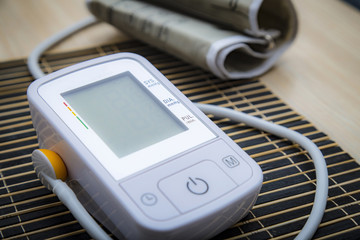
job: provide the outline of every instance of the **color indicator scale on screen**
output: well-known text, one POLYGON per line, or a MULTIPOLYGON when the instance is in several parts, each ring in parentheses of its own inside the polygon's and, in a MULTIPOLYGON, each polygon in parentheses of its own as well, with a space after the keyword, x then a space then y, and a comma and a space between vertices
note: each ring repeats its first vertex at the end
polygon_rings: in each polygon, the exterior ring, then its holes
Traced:
POLYGON ((70 112, 75 116, 86 129, 89 129, 87 126, 76 114, 64 101, 63 103, 70 112))

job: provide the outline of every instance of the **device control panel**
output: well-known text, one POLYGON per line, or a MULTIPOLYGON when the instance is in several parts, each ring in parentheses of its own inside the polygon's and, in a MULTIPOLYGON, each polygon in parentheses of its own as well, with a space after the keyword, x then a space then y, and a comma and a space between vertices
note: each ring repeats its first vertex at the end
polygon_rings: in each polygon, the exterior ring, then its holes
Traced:
POLYGON ((198 208, 206 204, 211 202, 245 183, 252 175, 252 169, 237 153, 222 140, 217 140, 196 150, 177 158, 177 160, 158 167, 142 174, 134 177, 120 184, 138 206, 147 216, 156 220, 163 220, 170 219, 198 208), (169 171, 168 169, 177 169, 173 172, 169 171))

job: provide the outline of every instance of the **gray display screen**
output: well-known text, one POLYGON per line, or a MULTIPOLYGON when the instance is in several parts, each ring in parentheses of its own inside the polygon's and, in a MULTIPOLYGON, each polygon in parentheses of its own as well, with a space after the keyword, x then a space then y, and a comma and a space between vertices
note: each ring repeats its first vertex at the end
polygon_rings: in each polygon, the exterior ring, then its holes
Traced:
POLYGON ((80 116, 108 146, 116 155, 120 158, 185 131, 189 129, 148 90, 128 71, 119 75, 91 84, 60 94, 80 116))

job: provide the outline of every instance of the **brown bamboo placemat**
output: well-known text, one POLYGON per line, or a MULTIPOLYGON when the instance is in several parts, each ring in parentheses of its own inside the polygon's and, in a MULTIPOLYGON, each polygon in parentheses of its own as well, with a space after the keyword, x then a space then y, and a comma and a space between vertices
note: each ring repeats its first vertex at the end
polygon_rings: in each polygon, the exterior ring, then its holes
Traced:
MULTIPOLYGON (((277 97, 258 80, 221 81, 211 74, 137 41, 128 42, 72 52, 46 55, 40 61, 45 72, 51 72, 79 62, 103 55, 119 52, 135 52, 145 57, 150 61, 187 96, 195 102, 209 103, 233 108, 280 124, 302 133, 317 144, 326 158, 329 172, 329 197, 326 211, 323 221, 314 237, 316 239, 360 239, 360 166, 333 141, 277 97)), ((56 197, 41 185, 34 172, 30 156, 31 152, 38 147, 35 131, 32 126, 26 94, 26 89, 33 79, 29 73, 24 60, 0 63, 0 238, 13 239, 89 239, 88 235, 56 197)), ((300 230, 309 214, 312 205, 315 189, 315 179, 313 165, 306 151, 295 144, 267 133, 224 119, 212 118, 227 134, 258 162, 264 172, 264 181, 262 190, 256 204, 247 217, 214 239, 292 239, 300 230)))

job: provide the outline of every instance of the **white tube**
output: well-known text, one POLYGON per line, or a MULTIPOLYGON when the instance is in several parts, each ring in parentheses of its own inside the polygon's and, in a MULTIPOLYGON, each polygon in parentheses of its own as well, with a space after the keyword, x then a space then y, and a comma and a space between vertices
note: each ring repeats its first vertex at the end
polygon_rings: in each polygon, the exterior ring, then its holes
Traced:
POLYGON ((64 182, 58 179, 54 179, 44 174, 39 173, 42 175, 52 188, 52 190, 63 204, 68 208, 73 216, 77 219, 79 223, 87 232, 92 238, 99 240, 112 240, 108 235, 98 224, 87 211, 80 202, 77 198, 75 194, 69 186, 64 182))
POLYGON ((207 114, 212 114, 218 117, 228 118, 237 122, 242 122, 253 127, 273 134, 297 143, 305 149, 306 149, 312 158, 315 167, 316 175, 316 192, 313 207, 309 217, 303 228, 296 238, 298 240, 311 239, 322 219, 326 207, 328 192, 328 175, 326 163, 321 152, 313 142, 301 134, 282 126, 271 123, 256 117, 251 116, 241 112, 238 112, 234 110, 217 106, 201 104, 195 104, 200 110, 207 114))
POLYGON ((73 25, 55 34, 39 44, 31 53, 28 58, 27 64, 29 69, 31 73, 36 79, 41 77, 45 75, 41 69, 38 63, 38 61, 41 55, 48 49, 57 43, 63 40, 73 34, 97 22, 97 19, 93 17, 90 17, 80 21, 73 25))

